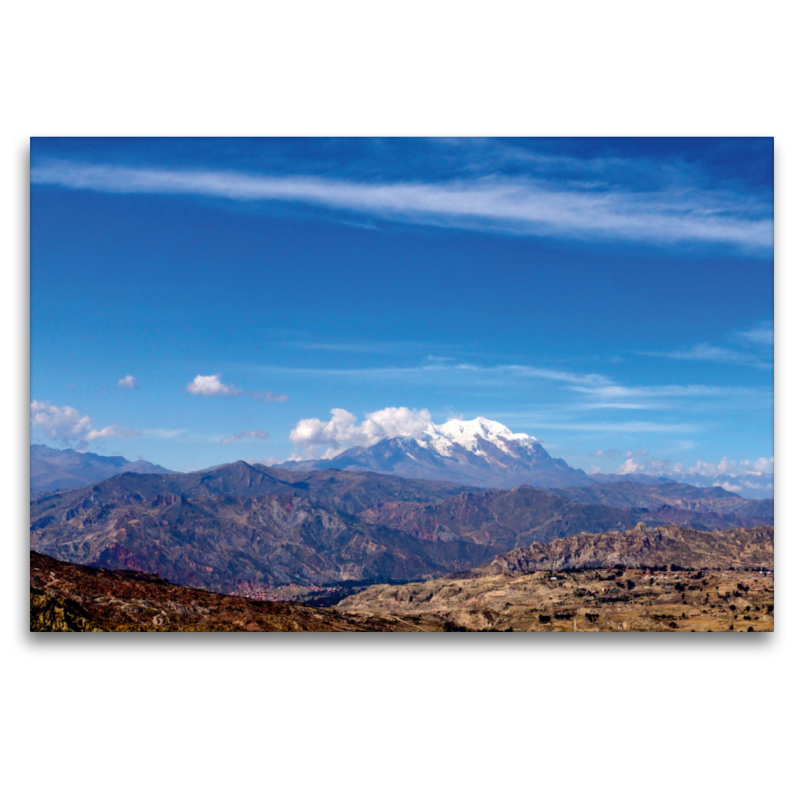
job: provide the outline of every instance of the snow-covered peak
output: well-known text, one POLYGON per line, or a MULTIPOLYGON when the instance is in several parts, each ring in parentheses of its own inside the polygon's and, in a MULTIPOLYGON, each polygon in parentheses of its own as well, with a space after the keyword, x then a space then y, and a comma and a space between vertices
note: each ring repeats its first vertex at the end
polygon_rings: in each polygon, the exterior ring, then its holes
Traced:
POLYGON ((520 433, 514 433, 508 428, 500 423, 481 417, 469 421, 453 419, 441 425, 430 424, 423 439, 418 440, 421 445, 428 446, 443 455, 450 455, 455 444, 471 452, 478 452, 480 448, 479 440, 484 439, 507 451, 506 443, 513 441, 524 443, 536 443, 535 437, 520 433))
POLYGON ((466 447, 475 441, 478 436, 491 441, 499 439, 512 440, 535 440, 535 437, 520 433, 514 433, 507 427, 498 422, 481 417, 469 421, 453 419, 437 427, 437 432, 454 442, 466 447))

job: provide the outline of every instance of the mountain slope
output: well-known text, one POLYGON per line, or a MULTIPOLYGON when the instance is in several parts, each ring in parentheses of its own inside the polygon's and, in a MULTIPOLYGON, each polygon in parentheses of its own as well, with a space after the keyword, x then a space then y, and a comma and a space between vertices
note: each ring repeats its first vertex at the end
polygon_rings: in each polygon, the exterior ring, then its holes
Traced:
POLYGON ((101 456, 93 453, 80 453, 71 449, 59 450, 42 445, 30 445, 30 488, 32 492, 53 491, 89 485, 124 472, 170 474, 174 472, 158 465, 142 460, 132 462, 122 457, 101 456))

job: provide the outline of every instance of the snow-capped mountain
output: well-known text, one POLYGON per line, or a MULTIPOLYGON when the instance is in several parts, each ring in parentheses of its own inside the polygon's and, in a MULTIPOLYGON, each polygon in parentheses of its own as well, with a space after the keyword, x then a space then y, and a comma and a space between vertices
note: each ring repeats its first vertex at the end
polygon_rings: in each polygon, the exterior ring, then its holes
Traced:
POLYGON ((569 467, 564 460, 552 458, 533 436, 513 432, 501 423, 480 417, 469 421, 451 420, 441 425, 430 424, 422 433, 414 437, 397 437, 384 439, 369 447, 353 447, 330 459, 288 462, 282 466, 293 470, 312 469, 339 469, 386 472, 408 477, 453 482, 482 487, 510 488, 524 484, 547 487, 588 485, 594 482, 582 471, 569 467))

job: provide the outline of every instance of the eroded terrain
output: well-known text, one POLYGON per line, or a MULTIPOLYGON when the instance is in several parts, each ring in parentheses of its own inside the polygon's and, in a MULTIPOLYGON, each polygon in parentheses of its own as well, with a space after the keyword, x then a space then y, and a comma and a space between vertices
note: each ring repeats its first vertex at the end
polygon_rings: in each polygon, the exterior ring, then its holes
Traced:
POLYGON ((354 611, 369 615, 418 616, 418 624, 448 622, 459 629, 502 631, 733 631, 757 632, 774 630, 774 579, 772 573, 741 570, 664 571, 627 568, 553 572, 541 571, 523 575, 491 574, 441 579, 398 586, 377 586, 343 600, 336 608, 343 611, 354 611))

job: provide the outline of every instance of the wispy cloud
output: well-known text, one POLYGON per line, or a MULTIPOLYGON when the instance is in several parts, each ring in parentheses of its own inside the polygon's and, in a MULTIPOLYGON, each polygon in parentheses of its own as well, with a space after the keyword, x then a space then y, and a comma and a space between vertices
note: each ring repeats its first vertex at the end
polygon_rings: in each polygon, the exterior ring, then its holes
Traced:
POLYGON ((223 444, 233 443, 245 439, 250 439, 265 440, 269 438, 269 433, 263 430, 250 430, 248 431, 244 431, 240 433, 224 437, 219 441, 223 444))
POLYGON ((726 347, 716 346, 705 343, 701 343, 686 349, 664 352, 636 352, 637 355, 660 357, 681 360, 698 361, 745 366, 768 370, 773 369, 773 364, 749 352, 737 351, 726 347))
POLYGON ((125 377, 117 381, 117 387, 125 389, 133 389, 138 387, 138 382, 136 378, 130 375, 126 375, 125 377))
POLYGON ((387 367, 340 369, 294 367, 250 366, 250 370, 270 374, 323 379, 329 381, 338 379, 382 383, 422 383, 429 385, 434 383, 454 387, 492 387, 505 390, 515 384, 523 386, 528 382, 542 381, 555 384, 564 390, 581 395, 587 402, 572 405, 572 410, 663 410, 669 406, 663 401, 686 399, 699 399, 718 400, 723 397, 726 402, 772 403, 771 388, 693 384, 646 385, 636 386, 624 385, 605 375, 591 372, 584 373, 532 365, 506 364, 488 366, 439 360, 409 367, 387 367))
POLYGON ((371 217, 421 224, 503 232, 510 234, 616 240, 666 244, 675 243, 721 244, 754 251, 770 251, 773 244, 772 208, 766 204, 732 191, 708 190, 689 183, 678 183, 647 191, 636 191, 601 182, 587 185, 532 177, 492 174, 433 182, 373 182, 302 175, 278 176, 225 171, 140 168, 51 160, 31 168, 31 183, 111 193, 140 193, 205 196, 244 202, 276 201, 306 204, 371 217))
POLYGON ((181 435, 187 433, 187 429, 146 429, 141 432, 144 435, 158 438, 171 439, 181 435))
POLYGON ((764 321, 745 330, 733 332, 726 337, 731 346, 724 346, 706 343, 695 344, 691 346, 668 351, 638 351, 636 355, 744 366, 767 370, 773 369, 773 357, 774 331, 772 321, 764 321))
POLYGON ((747 342, 757 345, 770 346, 774 345, 774 325, 772 321, 765 321, 744 331, 737 332, 736 336, 747 342))

